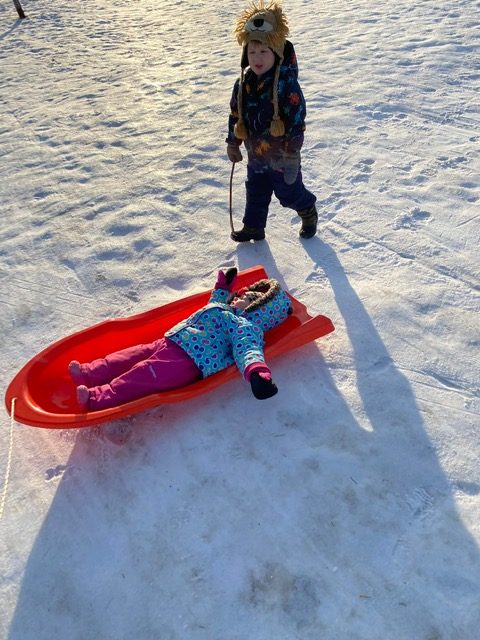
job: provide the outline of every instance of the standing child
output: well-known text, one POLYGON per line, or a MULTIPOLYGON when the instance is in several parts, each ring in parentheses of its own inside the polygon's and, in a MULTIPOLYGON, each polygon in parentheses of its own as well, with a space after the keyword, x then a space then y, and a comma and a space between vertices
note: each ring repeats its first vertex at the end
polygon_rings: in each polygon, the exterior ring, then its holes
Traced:
POLYGON ((242 161, 240 146, 243 140, 248 154, 246 192, 246 204, 242 230, 231 233, 232 239, 237 242, 264 239, 269 205, 274 193, 281 205, 296 210, 302 221, 300 238, 312 238, 316 233, 318 216, 315 204, 317 197, 305 188, 302 178, 300 152, 304 137, 306 108, 303 94, 298 81, 298 69, 293 44, 286 39, 288 32, 287 20, 279 5, 273 2, 267 5, 261 0, 259 5, 251 4, 239 17, 235 31, 238 42, 242 46, 241 77, 235 83, 230 105, 231 109, 227 141, 227 155, 232 162, 242 161))
POLYGON ((226 272, 220 271, 208 304, 166 332, 164 336, 151 343, 132 346, 87 363, 72 361, 69 366, 70 374, 77 385, 77 400, 84 409, 98 410, 116 406, 155 393, 185 386, 219 371, 235 363, 257 399, 266 399, 277 393, 277 387, 272 381, 270 369, 265 363, 263 347, 265 332, 283 322, 291 312, 291 301, 275 279, 263 279, 238 292, 234 291, 237 269, 233 267, 226 272))

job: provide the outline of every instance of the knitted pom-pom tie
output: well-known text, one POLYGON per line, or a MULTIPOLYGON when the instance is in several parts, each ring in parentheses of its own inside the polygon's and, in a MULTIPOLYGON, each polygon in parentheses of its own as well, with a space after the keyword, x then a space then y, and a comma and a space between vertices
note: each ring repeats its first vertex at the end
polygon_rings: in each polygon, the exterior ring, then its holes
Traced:
POLYGON ((278 117, 276 118, 274 117, 271 124, 270 129, 270 134, 274 137, 280 137, 284 135, 285 133, 285 126, 282 120, 278 117))
POLYGON ((245 140, 249 137, 247 128, 243 119, 242 111, 243 109, 243 92, 244 74, 244 70, 242 67, 241 72, 241 76, 239 82, 237 97, 237 102, 238 108, 239 118, 237 122, 234 126, 234 133, 235 137, 241 140, 245 140))
POLYGON ((273 87, 273 102, 274 112, 270 128, 270 134, 274 137, 282 137, 285 133, 285 127, 283 122, 280 118, 279 114, 278 95, 278 88, 280 72, 280 68, 283 61, 283 55, 278 61, 275 71, 273 87))
POLYGON ((243 118, 240 118, 234 127, 234 133, 235 137, 241 140, 246 140, 248 137, 248 132, 245 123, 244 124, 243 118))

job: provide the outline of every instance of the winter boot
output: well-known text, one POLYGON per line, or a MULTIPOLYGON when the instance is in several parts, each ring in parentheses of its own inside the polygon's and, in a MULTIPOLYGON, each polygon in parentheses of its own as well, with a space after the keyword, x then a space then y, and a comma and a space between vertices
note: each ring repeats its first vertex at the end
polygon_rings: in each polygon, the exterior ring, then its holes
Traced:
POLYGON ((76 360, 74 360, 69 363, 68 368, 70 374, 74 382, 78 385, 84 385, 85 380, 81 371, 81 364, 76 360))
POLYGON ((88 388, 84 385, 79 385, 76 390, 77 401, 84 411, 88 409, 89 398, 90 396, 88 388))
POLYGON ((258 241, 259 240, 263 240, 265 237, 265 230, 261 228, 248 227, 244 225, 240 231, 233 231, 231 234, 231 239, 237 242, 246 242, 252 240, 258 241))
POLYGON ((267 399, 271 397, 277 393, 278 389, 269 376, 258 372, 253 372, 250 378, 250 381, 252 392, 256 399, 267 399))
POLYGON ((297 212, 302 220, 302 225, 301 229, 299 233, 300 237, 307 239, 313 237, 316 233, 317 229, 318 215, 315 205, 307 209, 297 212))

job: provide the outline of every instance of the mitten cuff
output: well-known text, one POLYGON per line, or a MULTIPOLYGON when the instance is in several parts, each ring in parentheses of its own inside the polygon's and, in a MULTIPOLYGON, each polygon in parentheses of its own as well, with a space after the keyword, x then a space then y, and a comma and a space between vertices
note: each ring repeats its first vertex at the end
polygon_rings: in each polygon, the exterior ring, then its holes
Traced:
POLYGON ((244 371, 244 379, 249 382, 252 374, 255 373, 263 374, 261 377, 267 380, 271 380, 271 371, 267 365, 263 362, 255 362, 248 365, 244 371))
POLYGON ((223 289, 228 290, 229 288, 227 282, 227 280, 225 274, 222 270, 218 270, 217 278, 214 289, 223 289))

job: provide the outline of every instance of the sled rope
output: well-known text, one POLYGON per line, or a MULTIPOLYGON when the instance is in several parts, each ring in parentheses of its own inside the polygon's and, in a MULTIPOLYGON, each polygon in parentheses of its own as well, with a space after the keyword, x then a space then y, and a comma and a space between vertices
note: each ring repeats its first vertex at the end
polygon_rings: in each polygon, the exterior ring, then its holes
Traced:
POLYGON ((0 520, 2 519, 6 500, 10 474, 12 457, 13 447, 13 434, 15 418, 14 415, 15 404, 16 398, 12 398, 11 406, 10 419, 9 446, 8 445, 7 462, 6 469, 4 479, 2 492, 0 500, 0 520))
POLYGON ((232 166, 230 178, 229 195, 229 207, 230 221, 230 225, 232 233, 234 232, 233 216, 232 203, 233 178, 233 177, 235 165, 235 161, 234 163, 233 161, 232 166))

